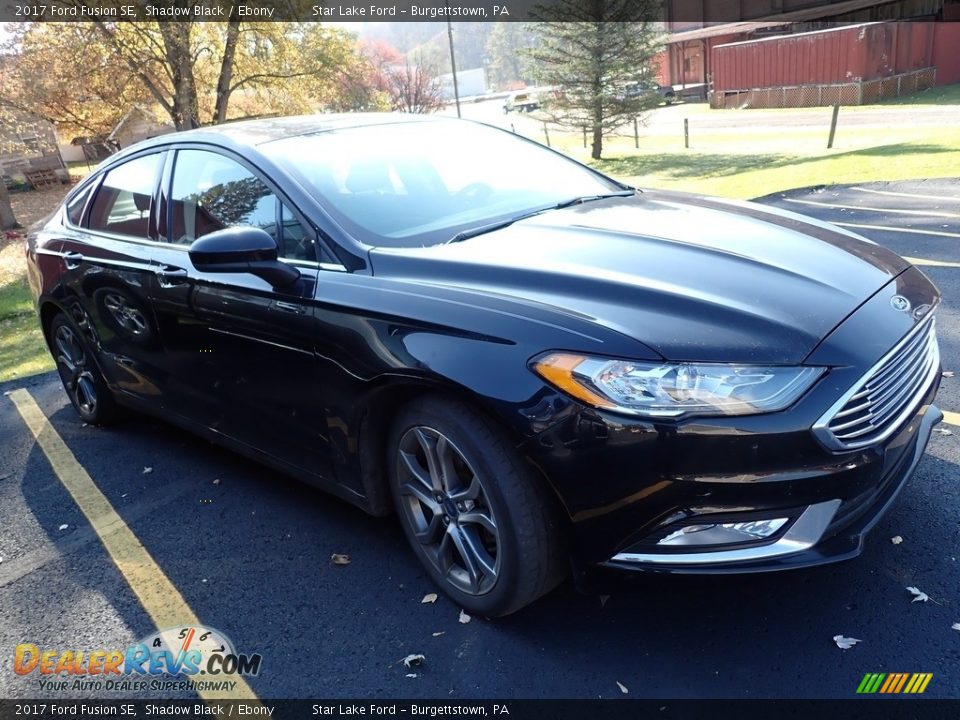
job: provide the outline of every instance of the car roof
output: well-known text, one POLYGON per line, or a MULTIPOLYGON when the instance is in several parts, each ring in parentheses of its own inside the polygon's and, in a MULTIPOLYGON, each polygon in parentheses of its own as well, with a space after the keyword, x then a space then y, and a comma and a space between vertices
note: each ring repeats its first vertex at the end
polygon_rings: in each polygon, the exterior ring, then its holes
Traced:
POLYGON ((444 122, 452 118, 427 117, 420 115, 397 113, 342 113, 263 118, 231 122, 163 135, 138 144, 134 147, 144 148, 150 145, 161 145, 180 142, 212 142, 232 145, 255 146, 278 140, 341 129, 403 123, 444 122))

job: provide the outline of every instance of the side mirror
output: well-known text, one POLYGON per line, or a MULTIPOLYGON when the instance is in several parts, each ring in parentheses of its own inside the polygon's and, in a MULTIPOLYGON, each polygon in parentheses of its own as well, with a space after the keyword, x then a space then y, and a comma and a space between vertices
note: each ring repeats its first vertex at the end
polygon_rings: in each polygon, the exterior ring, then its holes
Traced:
POLYGON ((278 260, 276 243, 272 237, 262 229, 242 226, 222 229, 208 234, 194 241, 190 246, 188 255, 196 270, 212 273, 250 273, 262 278, 276 289, 288 288, 300 279, 300 271, 278 260))

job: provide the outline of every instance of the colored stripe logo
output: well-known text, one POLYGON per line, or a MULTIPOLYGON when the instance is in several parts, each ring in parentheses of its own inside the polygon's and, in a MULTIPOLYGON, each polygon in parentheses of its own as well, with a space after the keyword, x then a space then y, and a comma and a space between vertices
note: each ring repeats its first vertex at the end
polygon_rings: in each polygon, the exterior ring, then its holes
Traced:
POLYGON ((923 694, 933 677, 932 673, 867 673, 856 690, 857 694, 923 694))

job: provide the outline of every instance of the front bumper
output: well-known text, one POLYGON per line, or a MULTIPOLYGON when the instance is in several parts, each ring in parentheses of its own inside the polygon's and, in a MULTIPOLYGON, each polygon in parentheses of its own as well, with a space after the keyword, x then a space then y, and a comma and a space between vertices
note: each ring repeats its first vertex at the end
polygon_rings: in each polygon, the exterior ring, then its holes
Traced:
POLYGON ((811 566, 850 559, 860 554, 867 533, 889 509, 921 459, 934 426, 944 418, 937 406, 925 406, 922 412, 901 434, 909 435, 908 447, 898 454, 897 461, 881 479, 875 491, 865 493, 844 503, 839 499, 831 499, 806 507, 785 532, 769 542, 736 549, 685 553, 623 552, 617 554, 601 567, 616 570, 646 570, 694 574, 759 572, 811 566))

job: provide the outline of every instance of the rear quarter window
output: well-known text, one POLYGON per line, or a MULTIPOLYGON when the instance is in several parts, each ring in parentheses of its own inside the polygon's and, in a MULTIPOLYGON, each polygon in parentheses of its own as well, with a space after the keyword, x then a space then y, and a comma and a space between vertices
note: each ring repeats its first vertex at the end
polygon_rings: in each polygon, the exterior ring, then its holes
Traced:
POLYGON ((133 159, 108 171, 97 193, 90 210, 88 225, 90 229, 145 239, 149 237, 149 213, 163 157, 161 152, 133 159))

